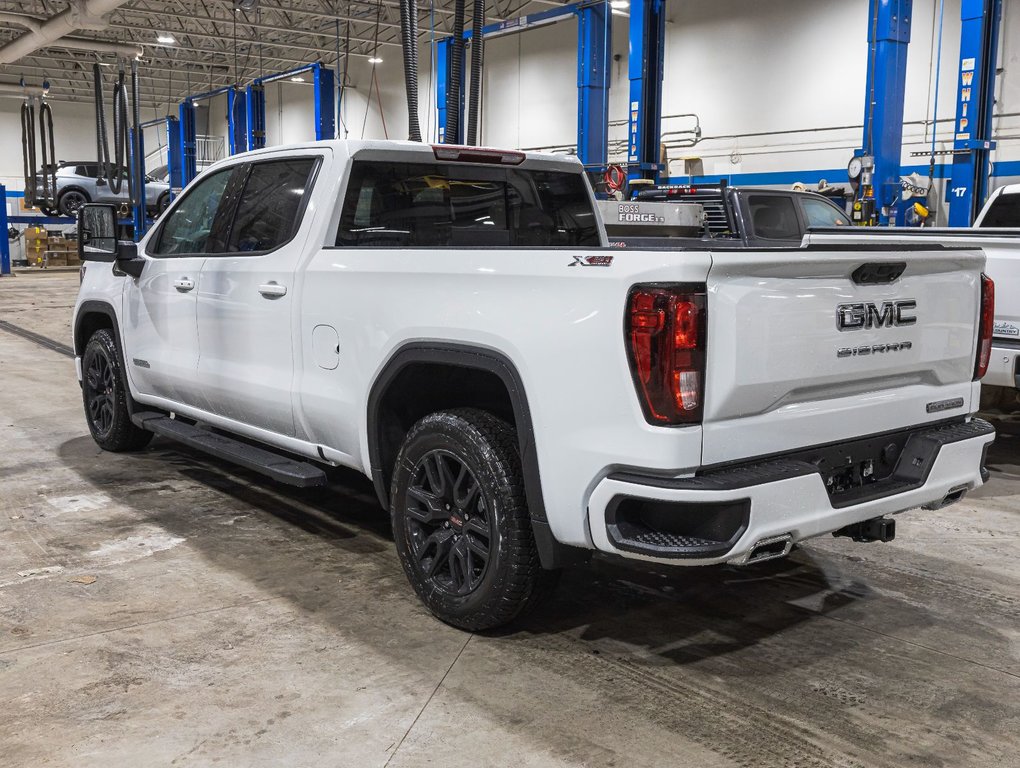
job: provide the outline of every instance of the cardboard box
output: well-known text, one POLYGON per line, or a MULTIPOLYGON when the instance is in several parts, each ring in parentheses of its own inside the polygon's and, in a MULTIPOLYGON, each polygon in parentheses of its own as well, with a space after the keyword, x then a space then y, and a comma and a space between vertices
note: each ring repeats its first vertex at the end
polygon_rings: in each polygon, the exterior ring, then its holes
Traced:
POLYGON ((46 251, 43 263, 44 267, 68 266, 67 257, 65 252, 46 251))
POLYGON ((45 242, 48 240, 48 234, 42 227, 29 226, 24 231, 24 238, 27 243, 42 241, 45 242))

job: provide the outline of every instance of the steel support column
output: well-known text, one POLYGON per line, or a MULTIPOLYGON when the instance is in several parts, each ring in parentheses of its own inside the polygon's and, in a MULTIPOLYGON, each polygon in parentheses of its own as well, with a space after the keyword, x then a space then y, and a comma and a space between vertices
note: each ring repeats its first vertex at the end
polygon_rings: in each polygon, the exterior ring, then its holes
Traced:
POLYGON ((196 155, 197 137, 195 114, 195 104, 191 101, 187 100, 180 103, 179 108, 180 159, 181 169, 181 187, 186 186, 197 174, 197 159, 196 155))
POLYGON ((246 92, 238 88, 231 88, 227 93, 228 139, 228 151, 231 156, 247 150, 247 103, 246 92))
POLYGON ((578 10, 578 82, 577 147, 579 159, 589 172, 603 171, 608 161, 608 105, 609 75, 612 59, 611 28, 611 13, 608 3, 604 0, 595 4, 582 7, 578 10))
POLYGON ((906 206, 902 204, 900 180, 907 53, 910 40, 912 19, 912 0, 872 0, 869 13, 868 41, 869 47, 863 144, 864 154, 874 158, 873 186, 878 223, 903 225, 906 206))
POLYGON ((630 4, 628 65, 630 84, 627 180, 644 179, 658 181, 664 169, 660 160, 662 91, 665 26, 665 0, 635 0, 630 4))
POLYGON ((992 137, 992 120, 997 56, 1002 8, 1001 0, 962 0, 961 15, 962 22, 953 162, 951 180, 947 195, 949 203, 949 226, 969 227, 987 198, 990 169, 990 152, 996 147, 992 137))

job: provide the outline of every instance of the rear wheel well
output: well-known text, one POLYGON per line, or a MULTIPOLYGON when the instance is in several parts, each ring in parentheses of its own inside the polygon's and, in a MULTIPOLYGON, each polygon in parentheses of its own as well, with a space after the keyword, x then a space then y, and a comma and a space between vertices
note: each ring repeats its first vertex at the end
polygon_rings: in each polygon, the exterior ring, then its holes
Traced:
POLYGON ((431 413, 457 407, 474 407, 488 412, 516 427, 513 405, 507 387, 497 374, 486 370, 442 363, 416 362, 404 366, 391 380, 378 400, 374 415, 374 461, 379 463, 373 468, 382 473, 383 489, 387 495, 392 478, 395 459, 406 436, 417 421, 431 413))

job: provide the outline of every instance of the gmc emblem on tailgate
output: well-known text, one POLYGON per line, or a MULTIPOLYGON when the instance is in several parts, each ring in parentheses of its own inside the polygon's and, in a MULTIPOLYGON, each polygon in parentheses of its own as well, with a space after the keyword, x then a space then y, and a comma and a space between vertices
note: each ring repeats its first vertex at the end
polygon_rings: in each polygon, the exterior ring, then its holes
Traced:
POLYGON ((836 322, 838 331, 851 331, 885 327, 908 326, 917 323, 917 317, 908 313, 916 308, 917 304, 916 300, 910 299, 906 300, 881 302, 881 306, 871 302, 863 303, 839 304, 836 309, 836 322))

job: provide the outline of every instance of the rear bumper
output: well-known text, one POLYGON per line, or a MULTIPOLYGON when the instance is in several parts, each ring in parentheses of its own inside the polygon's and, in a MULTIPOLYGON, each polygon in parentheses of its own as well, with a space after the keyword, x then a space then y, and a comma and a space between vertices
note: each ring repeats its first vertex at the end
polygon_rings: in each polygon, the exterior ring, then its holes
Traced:
MULTIPOLYGON (((680 565, 702 565, 745 561, 754 548, 767 540, 781 540, 790 544, 834 531, 854 523, 923 506, 937 506, 983 484, 983 459, 988 446, 994 439, 994 430, 986 421, 976 420, 921 428, 900 435, 904 445, 893 475, 865 491, 830 496, 818 465, 807 460, 808 452, 707 472, 696 477, 675 479, 646 477, 629 473, 609 476, 597 485, 589 501, 589 525, 596 549, 631 558, 680 565)), ((883 443, 888 437, 880 436, 873 439, 883 443)))
POLYGON ((1018 358, 1020 358, 1020 341, 1006 341, 1001 339, 993 338, 992 347, 988 370, 982 381, 983 385, 1005 387, 1013 389, 1020 389, 1020 368, 1018 368, 1018 358))

